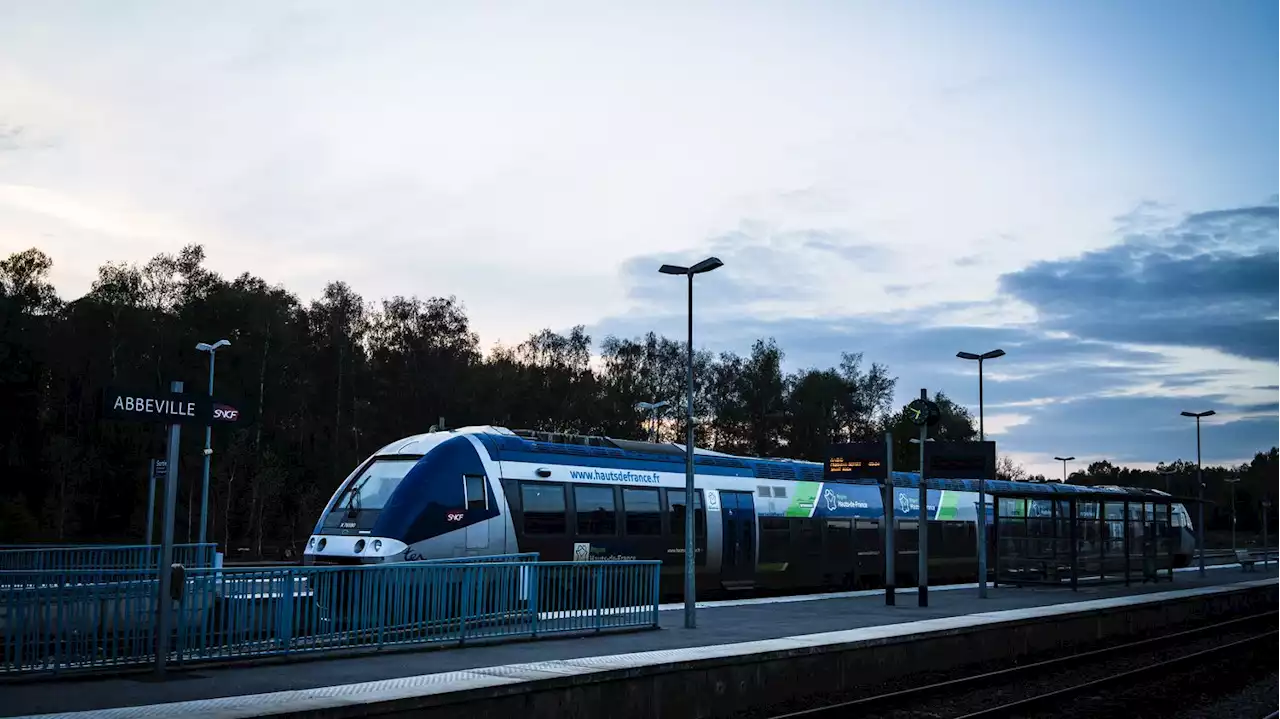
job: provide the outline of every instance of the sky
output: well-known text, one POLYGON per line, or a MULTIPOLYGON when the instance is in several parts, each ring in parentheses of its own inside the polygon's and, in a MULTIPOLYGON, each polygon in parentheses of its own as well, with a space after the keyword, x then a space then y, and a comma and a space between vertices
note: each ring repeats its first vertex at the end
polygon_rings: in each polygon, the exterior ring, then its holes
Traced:
POLYGON ((685 289, 656 268, 718 255, 726 266, 696 280, 695 345, 744 354, 756 338, 776 337, 790 369, 837 366, 843 350, 889 366, 904 402, 927 386, 977 409, 977 369, 954 354, 1002 348, 1009 354, 984 365, 984 425, 989 438, 1031 470, 1057 476, 1056 454, 1145 466, 1195 454, 1195 425, 1179 411, 1216 409, 1204 427, 1204 461, 1237 462, 1277 443, 1278 358, 1277 5, 1260 1, 900 2, 283 2, 73 2, 0 4, 0 253, 38 246, 54 259, 54 283, 65 298, 84 293, 105 261, 140 261, 195 241, 205 246, 210 267, 231 277, 247 270, 310 299, 331 280, 344 280, 370 300, 396 295, 458 296, 486 346, 581 324, 593 335, 684 334, 685 289))

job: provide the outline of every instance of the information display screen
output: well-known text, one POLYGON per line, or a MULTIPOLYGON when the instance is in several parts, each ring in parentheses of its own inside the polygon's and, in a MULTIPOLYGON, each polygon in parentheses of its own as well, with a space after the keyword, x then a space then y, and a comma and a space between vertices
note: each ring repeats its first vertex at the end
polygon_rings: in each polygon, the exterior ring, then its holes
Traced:
POLYGON ((887 476, 885 461, 885 445, 879 442, 855 442, 830 445, 825 470, 825 478, 832 481, 885 480, 887 476))
POLYGON ((930 478, 945 479, 995 479, 995 442, 928 442, 925 446, 926 475, 930 478))

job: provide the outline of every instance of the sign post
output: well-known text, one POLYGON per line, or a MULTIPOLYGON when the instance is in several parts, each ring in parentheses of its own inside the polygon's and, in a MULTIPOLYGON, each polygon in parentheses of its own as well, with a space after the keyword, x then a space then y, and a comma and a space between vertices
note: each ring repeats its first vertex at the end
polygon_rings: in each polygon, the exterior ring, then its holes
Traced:
POLYGON ((919 398, 908 405, 907 414, 912 423, 919 427, 919 466, 920 474, 918 496, 919 505, 918 528, 918 607, 928 607, 928 517, 925 449, 928 438, 928 427, 936 425, 940 419, 940 409, 936 403, 928 400, 927 389, 921 388, 919 398))
POLYGON ((965 442, 935 442, 928 443, 926 451, 926 462, 931 477, 935 479, 979 479, 979 499, 977 503, 977 547, 979 590, 979 598, 987 598, 987 515, 985 496, 985 482, 995 479, 995 441, 965 442))
POLYGON ((891 434, 886 433, 887 446, 883 447, 877 442, 854 442, 833 444, 829 446, 824 478, 830 482, 849 482, 858 483, 873 480, 882 487, 889 486, 885 507, 887 521, 886 540, 886 604, 894 605, 892 562, 892 495, 891 463, 892 453, 891 434))
MULTIPOLYGON (((108 388, 103 392, 102 417, 106 419, 168 424, 168 443, 166 460, 153 462, 151 470, 152 500, 153 504, 155 479, 163 478, 165 486, 160 555, 157 562, 158 579, 156 653, 156 672, 163 677, 169 649, 173 620, 173 550, 181 424, 236 423, 242 419, 239 410, 208 397, 183 394, 183 381, 172 381, 168 392, 108 388)), ((148 544, 152 540, 151 517, 149 513, 148 544)))
MULTIPOLYGON (((174 523, 176 504, 177 482, 181 424, 175 420, 169 427, 162 540, 160 556, 158 562, 158 594, 157 598, 158 620, 156 659, 156 671, 159 676, 164 674, 169 648, 172 618, 172 604, 171 593, 174 523)), ((182 381, 175 381, 170 384, 172 392, 181 393, 183 386, 182 381)))
POLYGON ((886 606, 894 606, 896 602, 896 570, 895 566, 896 554, 895 546, 896 528, 895 516, 896 512, 896 501, 893 476, 893 455, 892 432, 885 432, 886 474, 884 497, 883 501, 885 536, 884 542, 885 564, 885 600, 886 606))
POLYGON ((148 503, 146 539, 148 547, 154 544, 154 525, 156 484, 158 478, 163 478, 167 470, 167 461, 151 459, 149 470, 149 499, 148 503))

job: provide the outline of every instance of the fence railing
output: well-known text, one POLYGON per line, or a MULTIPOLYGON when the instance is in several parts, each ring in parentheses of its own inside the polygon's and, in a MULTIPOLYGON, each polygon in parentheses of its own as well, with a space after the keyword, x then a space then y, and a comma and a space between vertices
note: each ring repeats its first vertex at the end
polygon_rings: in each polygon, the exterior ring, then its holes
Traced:
POLYGON ((524 552, 519 553, 438 558, 419 560, 428 563, 440 564, 461 563, 521 562, 539 561, 540 552, 524 552))
MULTIPOLYGON (((115 570, 128 570, 155 569, 160 561, 161 545, 83 545, 79 546, 48 547, 42 546, 21 547, 11 546, 0 548, 0 571, 52 571, 100 569, 115 570)), ((213 567, 217 546, 212 543, 198 544, 174 544, 173 562, 189 567, 213 567)))
MULTIPOLYGON (((176 665, 258 657, 357 651, 436 643, 450 644, 658 626, 658 589, 660 562, 473 562, 404 562, 388 565, 201 569, 187 570, 176 584, 178 599, 165 602, 174 617, 167 662, 176 665)), ((9 582, 0 586, 0 675, 79 671, 142 666, 155 662, 157 649, 156 614, 157 583, 154 572, 132 571, 108 583, 91 582, 70 571, 56 573, 66 581, 52 586, 45 572, 5 572, 9 582)))

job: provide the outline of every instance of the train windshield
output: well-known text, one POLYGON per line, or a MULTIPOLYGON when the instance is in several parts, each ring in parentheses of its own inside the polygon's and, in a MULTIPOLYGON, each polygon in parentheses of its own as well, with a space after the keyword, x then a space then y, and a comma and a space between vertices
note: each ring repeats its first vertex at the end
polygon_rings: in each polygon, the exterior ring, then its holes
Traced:
POLYGON ((386 505, 396 488, 411 468, 419 461, 415 459, 377 459, 351 480, 339 495, 331 510, 336 511, 380 510, 386 505))

